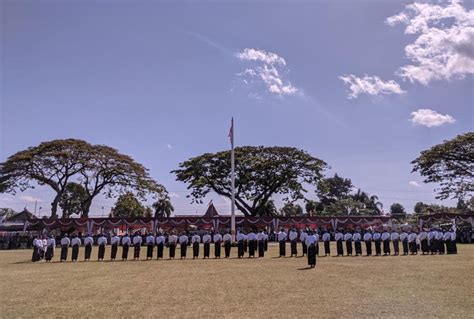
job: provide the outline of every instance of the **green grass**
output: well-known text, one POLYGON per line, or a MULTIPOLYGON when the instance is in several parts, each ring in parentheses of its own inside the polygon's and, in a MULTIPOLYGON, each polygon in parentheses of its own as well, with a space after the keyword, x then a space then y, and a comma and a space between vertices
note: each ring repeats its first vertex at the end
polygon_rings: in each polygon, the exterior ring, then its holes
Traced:
MULTIPOLYGON (((265 259, 235 259, 236 247, 232 259, 136 261, 58 263, 30 263, 31 250, 0 251, 0 317, 91 317, 95 316, 184 317, 312 317, 346 318, 361 317, 405 317, 473 318, 474 308, 474 245, 458 245, 458 255, 430 256, 350 257, 319 257, 316 269, 302 270, 308 266, 305 258, 275 258, 278 254, 278 246, 271 245, 265 259)), ((97 247, 93 248, 93 260, 97 255, 97 247)), ((59 249, 54 260, 58 260, 59 249)))

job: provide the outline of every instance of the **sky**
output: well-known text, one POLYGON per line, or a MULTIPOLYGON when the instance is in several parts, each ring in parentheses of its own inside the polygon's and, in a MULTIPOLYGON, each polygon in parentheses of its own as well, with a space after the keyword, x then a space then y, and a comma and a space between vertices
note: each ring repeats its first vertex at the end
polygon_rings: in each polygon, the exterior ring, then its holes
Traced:
MULTIPOLYGON (((0 4, 1 13, 0 162, 19 151, 44 141, 63 138, 80 138, 94 144, 108 144, 148 167, 153 178, 167 187, 177 215, 203 213, 207 205, 191 205, 186 187, 170 173, 180 162, 203 153, 229 149, 228 133, 231 117, 235 119, 235 145, 290 146, 300 148, 325 161, 331 166, 326 175, 338 174, 351 179, 355 187, 379 196, 387 212, 392 202, 400 202, 410 213, 417 201, 454 205, 453 201, 438 202, 433 191, 436 185, 425 184, 410 163, 422 150, 474 129, 474 11, 472 2, 342 1, 176 1, 22 1, 2 0, 0 4)), ((0 207, 10 207, 18 211, 26 206, 32 212, 37 202, 37 214, 49 214, 52 192, 44 186, 12 196, 0 193, 0 207)), ((115 201, 102 197, 93 201, 92 215, 107 214, 115 201)), ((205 201, 212 200, 221 214, 230 212, 229 200, 211 194, 205 201)), ((317 199, 311 189, 306 197, 317 199)))

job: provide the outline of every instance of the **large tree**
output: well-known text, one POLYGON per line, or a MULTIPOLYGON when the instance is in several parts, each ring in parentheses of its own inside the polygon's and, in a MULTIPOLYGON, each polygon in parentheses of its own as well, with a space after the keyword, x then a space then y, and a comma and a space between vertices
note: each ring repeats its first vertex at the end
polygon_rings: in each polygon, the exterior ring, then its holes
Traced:
POLYGON ((420 156, 411 162, 414 165, 413 172, 418 172, 425 178, 424 183, 438 183, 440 187, 437 190, 437 199, 458 198, 465 198, 474 193, 474 133, 470 132, 458 136, 453 139, 434 146, 430 149, 421 152, 420 156))
POLYGON ((155 202, 154 202, 152 206, 155 210, 155 218, 159 216, 165 216, 168 218, 174 210, 174 208, 168 196, 163 196, 165 197, 160 198, 155 202))
POLYGON ((399 203, 393 203, 390 207, 390 213, 393 218, 397 218, 398 219, 403 220, 406 218, 407 214, 404 207, 399 203))
MULTIPOLYGON (((325 162, 312 156, 306 152, 292 147, 260 147, 247 146, 235 148, 235 169, 236 177, 235 184, 236 188, 235 197, 237 208, 247 216, 264 215, 266 204, 274 194, 283 194, 287 196, 282 200, 287 202, 304 198, 305 189, 303 185, 308 184, 316 185, 322 176, 322 172, 326 166, 325 162)), ((231 198, 230 166, 230 150, 216 153, 207 153, 190 159, 180 164, 178 169, 171 172, 176 174, 177 180, 187 183, 191 193, 192 201, 201 203, 206 195, 212 191, 220 195, 231 198)))
POLYGON ((124 218, 131 217, 143 217, 146 213, 146 209, 135 196, 132 192, 127 192, 119 196, 115 204, 110 213, 110 217, 120 217, 124 218))
POLYGON ((324 178, 317 184, 316 193, 319 198, 321 202, 324 206, 328 205, 342 199, 348 198, 353 188, 352 181, 349 179, 343 178, 336 174, 335 173, 334 177, 324 178))
POLYGON ((300 205, 292 203, 285 203, 283 207, 280 210, 280 214, 283 216, 302 216, 303 214, 303 209, 300 205))

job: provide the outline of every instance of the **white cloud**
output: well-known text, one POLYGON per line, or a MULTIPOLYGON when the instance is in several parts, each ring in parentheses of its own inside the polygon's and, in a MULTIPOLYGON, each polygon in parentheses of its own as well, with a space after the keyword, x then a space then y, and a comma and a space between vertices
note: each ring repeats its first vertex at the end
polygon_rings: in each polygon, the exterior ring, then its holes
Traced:
POLYGON ((348 96, 349 99, 356 98, 363 93, 375 96, 381 95, 395 94, 399 94, 406 93, 400 87, 398 83, 392 80, 388 81, 384 81, 377 76, 370 76, 366 74, 361 78, 351 74, 347 75, 341 76, 338 77, 348 85, 351 92, 348 96))
POLYGON ((418 36, 415 41, 405 47, 406 57, 413 62, 400 68, 397 74, 403 78, 413 82, 417 81, 425 85, 434 80, 447 80, 455 78, 463 78, 466 74, 474 74, 474 10, 467 10, 457 1, 453 1, 445 6, 427 3, 414 3, 406 6, 404 11, 386 19, 386 23, 391 26, 401 23, 406 25, 405 33, 418 36))
POLYGON ((37 203, 43 202, 43 200, 39 198, 34 197, 29 195, 25 195, 18 197, 21 199, 19 200, 25 201, 30 203, 39 202, 37 203))
POLYGON ((448 115, 443 115, 433 110, 429 109, 420 109, 411 113, 411 117, 410 121, 414 124, 418 125, 422 125, 428 127, 435 127, 440 126, 444 124, 451 124, 455 122, 455 120, 452 116, 448 115))
POLYGON ((170 149, 174 148, 173 147, 171 144, 167 144, 167 148, 170 149))
POLYGON ((421 187, 421 186, 418 182, 414 181, 410 181, 408 184, 411 186, 417 187, 421 187))
POLYGON ((250 48, 246 48, 241 52, 235 54, 237 58, 243 61, 254 62, 258 64, 251 68, 246 68, 243 72, 236 74, 240 76, 245 84, 257 82, 263 83, 267 91, 280 96, 287 95, 294 95, 298 93, 299 89, 292 85, 289 81, 285 81, 281 73, 282 71, 286 71, 286 60, 274 53, 250 48))
POLYGON ((170 192, 169 195, 170 198, 179 198, 180 196, 180 195, 174 192, 170 192))

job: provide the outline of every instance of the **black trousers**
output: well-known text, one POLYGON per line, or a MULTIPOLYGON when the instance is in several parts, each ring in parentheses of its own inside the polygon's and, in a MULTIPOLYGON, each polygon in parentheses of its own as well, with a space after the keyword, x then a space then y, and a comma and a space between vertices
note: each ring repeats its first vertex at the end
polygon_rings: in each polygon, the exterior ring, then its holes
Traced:
POLYGON ((413 254, 417 254, 417 248, 416 239, 415 241, 409 242, 409 248, 411 253, 413 254))
POLYGON ((87 260, 90 260, 91 255, 92 251, 92 245, 86 245, 85 248, 85 258, 83 259, 87 260))
POLYGON ((325 256, 326 255, 330 255, 330 241, 324 241, 325 256))
POLYGON ((66 261, 67 259, 68 251, 68 247, 67 245, 63 245, 62 247, 61 245, 61 249, 60 260, 62 261, 66 261))
POLYGON ((428 240, 426 239, 422 240, 421 241, 421 247, 422 253, 428 253, 429 251, 428 240))
POLYGON ((348 257, 349 255, 352 256, 352 240, 346 240, 346 250, 348 257))
POLYGON ((199 244, 196 240, 193 244, 193 258, 198 258, 199 254, 199 244))
POLYGON ((453 254, 457 254, 457 241, 455 240, 451 240, 452 252, 453 254))
POLYGON ((147 259, 149 258, 153 258, 153 256, 154 244, 148 244, 147 247, 147 259))
POLYGON ((204 243, 204 258, 207 258, 205 257, 209 258, 210 254, 210 243, 204 243))
POLYGON ((263 240, 259 240, 261 241, 258 241, 258 256, 260 257, 264 257, 265 249, 265 244, 263 240))
POLYGON ((372 242, 371 240, 367 240, 366 242, 365 240, 366 250, 366 254, 367 256, 371 256, 372 254, 372 242))
POLYGON ((33 246, 32 262, 36 262, 40 260, 40 256, 38 247, 37 246, 33 246))
POLYGON ((298 241, 295 240, 291 241, 291 256, 295 255, 296 257, 297 253, 297 242, 298 241))
POLYGON ((244 240, 244 252, 247 252, 248 250, 248 241, 246 240, 244 240))
POLYGON ((355 250, 356 255, 361 255, 362 253, 361 243, 360 241, 356 241, 354 242, 355 250))
POLYGON ((47 246, 45 254, 45 260, 47 261, 51 261, 54 256, 54 247, 52 246, 47 246))
POLYGON ((122 259, 128 259, 128 257, 129 245, 127 244, 125 245, 123 245, 122 250, 122 259))
POLYGON ((159 243, 157 246, 157 259, 162 258, 163 258, 164 246, 164 244, 163 243, 159 243))
POLYGON ((73 246, 72 247, 72 259, 73 261, 77 261, 79 252, 79 245, 75 245, 73 246))
POLYGON ((244 245, 243 240, 239 240, 237 246, 238 244, 238 258, 242 258, 244 255, 244 245))
POLYGON ((375 240, 375 246, 376 256, 382 255, 381 254, 381 241, 379 240, 375 240))
POLYGON ((177 243, 170 243, 169 246, 169 257, 171 258, 175 258, 176 244, 177 243))
POLYGON ((286 242, 284 240, 279 242, 279 254, 280 258, 282 255, 283 257, 286 256, 286 242))
POLYGON ((254 257, 255 255, 256 245, 255 247, 255 242, 254 240, 250 240, 248 244, 249 256, 250 257, 254 257))
POLYGON ((230 241, 226 241, 224 244, 224 248, 225 258, 229 258, 230 257, 231 247, 231 243, 230 241))
POLYGON ((442 239, 440 240, 438 240, 438 253, 440 254, 444 254, 445 252, 444 243, 442 239))
POLYGON ((220 258, 221 254, 221 242, 219 241, 217 242, 216 242, 214 246, 215 246, 215 258, 220 258))
POLYGON ((342 257, 343 253, 343 245, 342 240, 338 240, 337 243, 337 253, 338 257, 340 254, 342 257))
POLYGON ((448 254, 452 254, 451 240, 447 240, 445 241, 446 249, 446 253, 448 254))
POLYGON ((316 255, 320 256, 319 255, 319 242, 317 242, 316 245, 316 255))
POLYGON ((399 255, 399 240, 394 240, 392 241, 394 249, 394 253, 395 255, 399 255))
POLYGON ((180 246, 180 256, 181 258, 186 257, 187 253, 187 243, 181 243, 180 246))
POLYGON ((383 248, 384 254, 390 254, 390 240, 386 239, 388 240, 384 240, 383 243, 383 248))
POLYGON ((105 245, 99 245, 98 250, 98 260, 102 260, 104 259, 105 251, 105 245))
POLYGON ((139 259, 140 255, 141 244, 135 244, 134 247, 134 259, 139 259))
POLYGON ((438 248, 438 244, 436 239, 432 239, 430 242, 430 251, 433 255, 434 254, 437 252, 438 248))
POLYGON ((305 242, 303 239, 302 244, 303 257, 306 253, 307 255, 307 247, 305 242))
POLYGON ((118 244, 113 244, 111 247, 111 259, 114 260, 116 259, 117 252, 118 248, 118 244))
POLYGON ((269 250, 268 249, 268 241, 269 240, 265 239, 265 251, 269 250))
POLYGON ((403 253, 405 255, 407 255, 409 251, 408 242, 408 240, 406 239, 402 241, 403 253))
POLYGON ((308 260, 308 265, 311 267, 315 267, 316 263, 316 246, 313 244, 311 244, 308 248, 307 256, 308 260))

